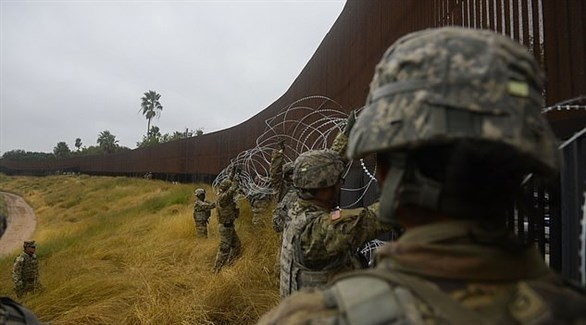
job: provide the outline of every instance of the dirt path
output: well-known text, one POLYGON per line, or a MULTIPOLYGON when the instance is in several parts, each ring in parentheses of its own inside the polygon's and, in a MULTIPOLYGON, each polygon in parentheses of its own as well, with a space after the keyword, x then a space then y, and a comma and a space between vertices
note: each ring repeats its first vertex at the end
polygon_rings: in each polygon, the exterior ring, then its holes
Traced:
POLYGON ((23 241, 31 239, 30 237, 34 232, 36 225, 36 217, 32 208, 26 203, 22 197, 10 193, 0 192, 4 197, 8 212, 8 225, 6 230, 2 237, 0 237, 0 257, 13 253, 17 249, 22 248, 23 241))

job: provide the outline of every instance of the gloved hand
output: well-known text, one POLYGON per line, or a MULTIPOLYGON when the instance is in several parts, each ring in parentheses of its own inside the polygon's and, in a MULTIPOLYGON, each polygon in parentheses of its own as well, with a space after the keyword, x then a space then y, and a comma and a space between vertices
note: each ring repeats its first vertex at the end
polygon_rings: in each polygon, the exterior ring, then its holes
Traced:
POLYGON ((350 133, 352 128, 355 123, 356 119, 356 115, 355 110, 352 110, 349 114, 346 125, 344 129, 344 135, 349 136, 350 133))

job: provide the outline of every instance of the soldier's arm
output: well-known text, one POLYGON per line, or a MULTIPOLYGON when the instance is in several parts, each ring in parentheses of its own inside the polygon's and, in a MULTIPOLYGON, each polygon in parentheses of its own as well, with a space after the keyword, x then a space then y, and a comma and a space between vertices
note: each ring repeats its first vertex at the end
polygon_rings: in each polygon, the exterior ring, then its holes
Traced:
POLYGON ((274 189, 279 189, 283 181, 282 178, 282 167, 285 161, 284 154, 284 141, 282 147, 280 144, 279 149, 273 150, 271 154, 271 159, 269 168, 270 182, 270 187, 274 189))
POLYGON ((356 119, 356 115, 354 110, 350 112, 350 113, 347 119, 345 127, 343 131, 338 133, 333 142, 330 149, 338 153, 343 160, 346 160, 346 151, 348 143, 348 139, 351 129, 352 129, 356 119))
POLYGON ((358 248, 366 242, 373 239, 378 235, 391 230, 391 227, 380 223, 376 217, 376 208, 372 206, 371 207, 346 210, 342 210, 339 214, 333 213, 316 218, 312 223, 305 228, 300 237, 304 260, 307 266, 317 265, 322 261, 329 259, 333 259, 343 253, 358 248))
POLYGON ((12 277, 13 281, 15 284, 21 282, 22 282, 22 273, 23 265, 24 261, 22 257, 18 256, 15 261, 14 266, 13 264, 12 277))
POLYGON ((273 212, 273 216, 272 221, 273 230, 278 233, 283 232, 284 228, 285 220, 284 216, 287 212, 282 201, 277 204, 277 205, 273 212))

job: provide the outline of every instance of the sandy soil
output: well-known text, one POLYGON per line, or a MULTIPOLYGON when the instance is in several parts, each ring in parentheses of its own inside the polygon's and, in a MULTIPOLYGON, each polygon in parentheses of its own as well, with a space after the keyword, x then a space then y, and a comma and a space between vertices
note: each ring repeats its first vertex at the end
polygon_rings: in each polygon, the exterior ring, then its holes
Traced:
POLYGON ((6 230, 2 237, 0 237, 0 256, 17 253, 16 250, 22 249, 23 241, 30 240, 36 226, 36 217, 33 210, 25 201, 22 197, 8 193, 0 192, 0 195, 3 195, 8 209, 8 225, 6 230))

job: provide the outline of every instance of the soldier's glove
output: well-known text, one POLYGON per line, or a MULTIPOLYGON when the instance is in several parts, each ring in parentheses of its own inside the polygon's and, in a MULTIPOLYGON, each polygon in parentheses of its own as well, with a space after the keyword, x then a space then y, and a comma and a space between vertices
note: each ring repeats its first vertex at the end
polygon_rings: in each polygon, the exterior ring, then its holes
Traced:
POLYGON ((345 136, 349 137, 352 128, 355 123, 356 119, 356 115, 355 110, 352 110, 349 114, 345 128, 343 132, 345 136))

